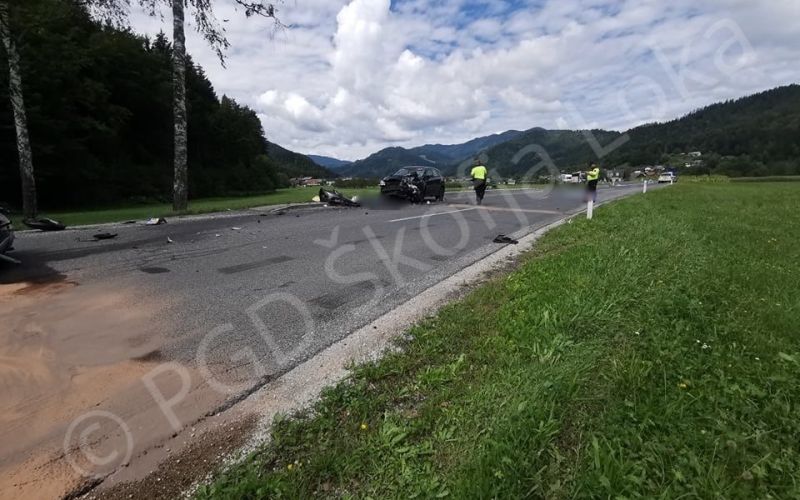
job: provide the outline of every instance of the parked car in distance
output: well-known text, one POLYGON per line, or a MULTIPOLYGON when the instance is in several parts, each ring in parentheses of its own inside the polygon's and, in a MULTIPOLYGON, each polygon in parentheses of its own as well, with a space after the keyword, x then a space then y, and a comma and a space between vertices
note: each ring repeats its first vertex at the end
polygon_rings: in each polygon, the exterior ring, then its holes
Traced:
POLYGON ((434 167, 408 166, 400 169, 393 174, 385 177, 379 183, 381 194, 410 200, 414 202, 423 202, 427 197, 440 201, 444 199, 445 191, 445 180, 440 171, 434 167))
POLYGON ((658 183, 669 183, 677 181, 677 178, 673 173, 669 172, 663 172, 658 178, 658 183))

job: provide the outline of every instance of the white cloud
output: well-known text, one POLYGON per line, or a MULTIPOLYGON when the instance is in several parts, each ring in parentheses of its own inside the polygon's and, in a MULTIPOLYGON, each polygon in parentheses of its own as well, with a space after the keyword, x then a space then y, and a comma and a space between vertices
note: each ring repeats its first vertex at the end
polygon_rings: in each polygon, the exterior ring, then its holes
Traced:
MULTIPOLYGON (((228 94, 258 111, 269 139, 293 149, 355 160, 388 145, 416 145, 429 142, 455 142, 512 128, 598 125, 618 129, 653 120, 671 118, 712 102, 799 81, 800 1, 773 0, 768 3, 741 0, 675 1, 668 4, 655 0, 536 0, 508 2, 497 0, 402 0, 390 6, 390 0, 291 0, 280 11, 283 22, 293 26, 272 36, 271 21, 246 17, 229 4, 220 1, 216 17, 231 20, 225 24, 232 47, 224 70, 198 35, 188 32, 188 50, 205 69, 218 92, 228 94)), ((169 12, 165 24, 141 14, 134 16, 134 26, 143 32, 169 31, 169 12)))

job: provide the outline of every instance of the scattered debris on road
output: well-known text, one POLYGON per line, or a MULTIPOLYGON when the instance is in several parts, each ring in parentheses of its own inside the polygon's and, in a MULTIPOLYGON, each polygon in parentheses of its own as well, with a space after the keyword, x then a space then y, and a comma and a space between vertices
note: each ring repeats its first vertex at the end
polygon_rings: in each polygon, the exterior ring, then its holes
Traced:
POLYGON ((38 229, 42 231, 58 231, 63 230, 67 227, 65 225, 59 222, 52 219, 46 218, 41 218, 37 219, 26 219, 22 222, 27 226, 32 229, 38 229))
POLYGON ((147 225, 158 225, 165 224, 167 223, 166 219, 162 217, 158 218, 149 218, 145 223, 147 225))
POLYGON ((169 237, 167 237, 167 243, 170 244, 175 242, 169 237))
POLYGON ((98 233, 93 235, 94 239, 97 240, 104 240, 116 238, 119 235, 116 233, 104 232, 106 233, 98 233))
POLYGON ((497 243, 506 244, 515 244, 515 245, 519 243, 519 241, 511 238, 503 234, 500 234, 494 238, 493 242, 497 243))

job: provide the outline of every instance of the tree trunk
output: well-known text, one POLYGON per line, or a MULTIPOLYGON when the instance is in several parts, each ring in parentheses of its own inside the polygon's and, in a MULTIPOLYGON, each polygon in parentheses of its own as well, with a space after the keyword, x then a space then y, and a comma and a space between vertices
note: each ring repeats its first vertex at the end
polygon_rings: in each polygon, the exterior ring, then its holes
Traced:
POLYGON ((184 19, 184 0, 172 0, 173 20, 173 94, 174 132, 174 174, 173 197, 173 210, 178 211, 187 210, 188 201, 187 131, 185 75, 186 65, 184 19))
POLYGON ((22 190, 23 210, 25 218, 34 218, 37 214, 37 199, 32 157, 23 96, 21 73, 19 65, 19 55, 12 37, 8 4, 5 0, 0 0, 0 35, 7 54, 9 70, 9 93, 14 115, 22 190))

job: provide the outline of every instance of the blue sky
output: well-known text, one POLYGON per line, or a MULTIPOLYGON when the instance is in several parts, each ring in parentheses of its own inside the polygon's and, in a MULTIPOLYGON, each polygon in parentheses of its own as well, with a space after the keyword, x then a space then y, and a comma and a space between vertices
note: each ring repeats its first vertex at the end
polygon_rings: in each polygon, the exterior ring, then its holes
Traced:
MULTIPOLYGON (((800 2, 793 0, 755 2, 748 0, 663 1, 647 0, 288 0, 279 12, 283 21, 293 27, 274 34, 268 21, 246 18, 229 3, 218 2, 217 18, 231 20, 225 24, 232 46, 226 68, 222 68, 199 36, 189 32, 187 45, 194 58, 203 65, 219 93, 228 94, 257 110, 269 139, 298 151, 355 160, 387 146, 411 146, 426 143, 452 143, 509 129, 599 127, 619 130, 647 122, 671 119, 702 106, 800 80, 800 22, 800 2)), ((169 31, 169 15, 164 22, 141 14, 133 16, 136 29, 146 32, 169 31)))

